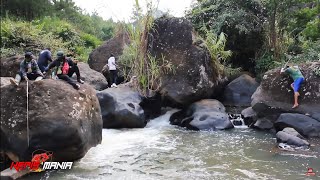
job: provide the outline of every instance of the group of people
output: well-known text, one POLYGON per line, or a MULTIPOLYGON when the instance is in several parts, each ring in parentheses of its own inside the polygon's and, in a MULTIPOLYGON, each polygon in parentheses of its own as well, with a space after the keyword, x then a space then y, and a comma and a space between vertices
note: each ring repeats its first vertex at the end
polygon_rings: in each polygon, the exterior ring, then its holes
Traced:
POLYGON ((57 77, 65 81, 71 85, 78 90, 80 87, 80 85, 74 82, 71 78, 75 72, 77 77, 77 82, 82 84, 85 82, 80 79, 80 72, 77 63, 78 61, 65 56, 63 51, 58 51, 56 60, 52 60, 51 49, 47 47, 45 50, 41 51, 39 57, 38 61, 35 60, 33 54, 30 52, 26 52, 24 60, 20 63, 20 67, 19 72, 14 79, 10 79, 10 82, 15 85, 18 86, 21 80, 33 80, 37 81, 43 79, 48 71, 55 68, 52 73, 53 77, 57 77))

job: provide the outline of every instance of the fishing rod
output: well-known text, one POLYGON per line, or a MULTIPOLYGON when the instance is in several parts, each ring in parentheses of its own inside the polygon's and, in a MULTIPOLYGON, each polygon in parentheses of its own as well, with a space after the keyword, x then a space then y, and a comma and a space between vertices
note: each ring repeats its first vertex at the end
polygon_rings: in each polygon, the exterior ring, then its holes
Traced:
POLYGON ((28 111, 29 107, 29 103, 28 101, 29 99, 29 94, 28 96, 29 92, 29 84, 27 79, 27 118, 26 116, 27 124, 27 138, 28 148, 29 146, 29 109, 28 111))

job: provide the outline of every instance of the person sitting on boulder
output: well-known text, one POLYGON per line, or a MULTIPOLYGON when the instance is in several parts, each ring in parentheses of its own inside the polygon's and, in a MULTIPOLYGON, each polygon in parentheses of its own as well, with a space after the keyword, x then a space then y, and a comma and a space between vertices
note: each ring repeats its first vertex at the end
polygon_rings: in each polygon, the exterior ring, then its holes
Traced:
POLYGON ((33 56, 31 52, 26 52, 25 54, 25 58, 20 64, 20 69, 18 74, 16 75, 15 79, 10 79, 10 82, 15 85, 18 86, 23 77, 27 82, 30 78, 30 80, 35 80, 37 81, 42 79, 44 75, 42 73, 39 68, 37 63, 35 59, 33 59, 33 56))
POLYGON ((77 79, 78 82, 82 84, 85 82, 80 79, 80 72, 78 67, 77 64, 78 61, 74 61, 70 58, 65 57, 64 53, 61 51, 60 50, 57 54, 57 59, 55 60, 51 63, 49 65, 46 69, 45 67, 45 72, 55 67, 57 67, 55 71, 57 71, 55 73, 59 79, 61 79, 66 81, 76 89, 80 89, 80 85, 75 83, 71 78, 74 73, 76 73, 77 79))
POLYGON ((303 83, 305 79, 300 70, 298 66, 291 66, 293 67, 288 66, 285 68, 281 68, 280 74, 281 73, 286 73, 290 75, 290 76, 294 81, 291 85, 291 87, 294 91, 294 104, 292 108, 297 108, 299 106, 298 101, 298 96, 300 96, 299 92, 298 92, 302 83, 303 83))
POLYGON ((48 65, 50 61, 50 63, 52 62, 51 49, 49 48, 48 48, 44 49, 44 50, 40 52, 39 57, 37 62, 39 67, 42 73, 43 72, 44 72, 45 69, 48 65))

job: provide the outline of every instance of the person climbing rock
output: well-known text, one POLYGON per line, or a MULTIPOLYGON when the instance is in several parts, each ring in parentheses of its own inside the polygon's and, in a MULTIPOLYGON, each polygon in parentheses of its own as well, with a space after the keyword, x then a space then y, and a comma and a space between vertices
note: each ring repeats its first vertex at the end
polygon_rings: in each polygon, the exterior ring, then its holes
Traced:
POLYGON ((117 79, 117 71, 116 66, 117 66, 115 62, 115 58, 113 54, 111 54, 108 60, 108 61, 107 65, 111 76, 111 87, 117 87, 116 83, 117 79))
POLYGON ((51 49, 49 48, 48 48, 44 49, 44 50, 40 52, 39 57, 37 62, 39 67, 42 73, 43 72, 44 72, 45 69, 48 65, 50 61, 50 63, 52 62, 51 49))
POLYGON ((304 81, 305 79, 300 70, 298 66, 291 66, 293 67, 288 66, 285 68, 281 68, 280 74, 281 73, 286 73, 290 75, 290 76, 294 81, 291 85, 291 87, 294 91, 294 104, 292 108, 296 108, 299 106, 298 99, 299 95, 300 97, 299 90, 301 85, 304 81))
POLYGON ((45 67, 45 72, 49 72, 47 71, 55 67, 56 67, 55 72, 58 78, 68 82, 71 85, 76 89, 80 89, 80 85, 75 83, 71 78, 74 73, 76 73, 77 79, 78 82, 82 84, 85 82, 80 79, 80 73, 79 69, 77 65, 77 61, 74 61, 70 58, 66 57, 62 51, 59 51, 57 54, 57 59, 56 59, 51 63, 49 65, 46 69, 45 67))
POLYGON ((16 76, 15 79, 10 79, 10 82, 15 85, 18 86, 21 80, 23 79, 27 81, 30 80, 35 80, 37 81, 42 79, 44 75, 43 74, 40 70, 38 65, 36 61, 33 57, 33 55, 31 52, 27 52, 26 51, 24 60, 20 63, 20 68, 19 72, 16 76))

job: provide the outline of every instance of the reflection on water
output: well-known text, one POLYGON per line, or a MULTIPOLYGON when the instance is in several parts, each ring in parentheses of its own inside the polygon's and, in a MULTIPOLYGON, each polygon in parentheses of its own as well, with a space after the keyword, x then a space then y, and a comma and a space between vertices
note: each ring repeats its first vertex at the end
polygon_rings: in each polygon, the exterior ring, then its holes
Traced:
MULTIPOLYGON (((102 143, 95 148, 91 148, 84 158, 79 161, 74 163, 73 169, 68 171, 64 170, 47 172, 30 176, 26 179, 42 178, 40 179, 75 179, 79 180, 96 179, 177 179, 306 179, 305 173, 308 167, 312 167, 320 176, 319 144, 307 151, 295 152, 287 152, 279 151, 276 147, 276 140, 274 136, 265 132, 261 132, 243 128, 226 131, 217 131, 213 132, 203 131, 190 131, 170 125, 168 120, 170 112, 152 121, 143 129, 132 129, 114 130, 104 129, 102 143)), ((316 140, 311 143, 318 143, 316 140)))

